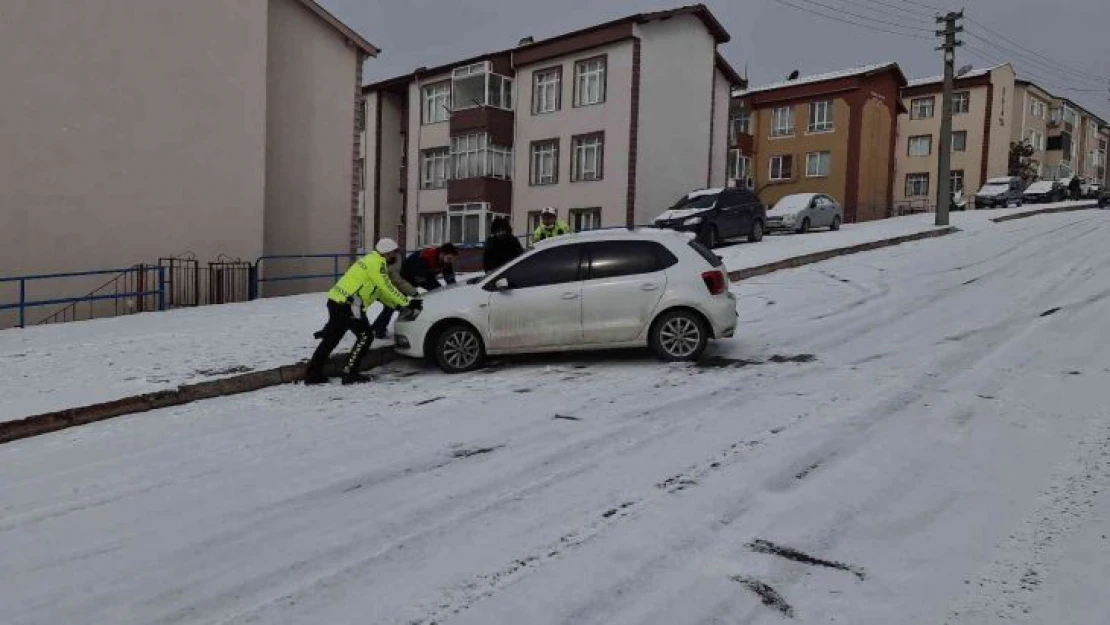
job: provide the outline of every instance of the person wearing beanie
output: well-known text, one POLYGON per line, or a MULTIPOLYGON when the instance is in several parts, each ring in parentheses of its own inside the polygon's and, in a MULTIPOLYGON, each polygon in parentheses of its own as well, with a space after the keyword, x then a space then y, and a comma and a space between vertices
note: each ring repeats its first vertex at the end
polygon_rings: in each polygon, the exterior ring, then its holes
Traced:
POLYGON ((519 240, 513 236, 509 219, 502 217, 498 217, 493 220, 491 227, 491 235, 485 242, 483 257, 483 268, 486 273, 493 272, 523 254, 524 250, 519 240))
POLYGON ((396 262, 400 247, 392 239, 384 238, 377 243, 374 251, 355 262, 327 294, 328 322, 317 335, 320 341, 308 365, 305 380, 305 385, 322 384, 329 381, 323 369, 329 357, 348 330, 356 334, 356 342, 343 369, 342 380, 344 385, 367 382, 372 379, 359 373, 359 366, 373 339, 372 330, 365 311, 376 301, 381 301, 383 305, 392 308, 411 308, 419 310, 422 306, 419 299, 409 297, 398 290, 389 277, 390 257, 396 262))

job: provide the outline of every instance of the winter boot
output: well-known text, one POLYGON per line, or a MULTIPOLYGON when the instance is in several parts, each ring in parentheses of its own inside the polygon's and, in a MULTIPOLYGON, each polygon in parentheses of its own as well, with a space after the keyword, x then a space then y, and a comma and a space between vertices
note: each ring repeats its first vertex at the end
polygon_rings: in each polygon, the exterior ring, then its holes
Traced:
POLYGON ((303 383, 307 386, 327 384, 329 380, 328 377, 318 370, 311 368, 307 370, 303 383))
POLYGON ((372 376, 355 372, 348 372, 350 373, 345 373, 342 379, 342 383, 344 386, 368 383, 374 380, 372 376))

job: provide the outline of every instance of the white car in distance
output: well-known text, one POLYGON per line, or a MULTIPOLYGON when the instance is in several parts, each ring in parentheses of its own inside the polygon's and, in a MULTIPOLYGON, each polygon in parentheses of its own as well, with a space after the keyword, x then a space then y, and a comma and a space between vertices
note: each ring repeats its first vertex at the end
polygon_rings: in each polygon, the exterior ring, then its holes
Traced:
POLYGON ((649 229, 597 230, 547 239, 508 265, 488 275, 426 294, 422 311, 403 311, 394 327, 395 352, 403 356, 433 360, 447 373, 459 373, 481 368, 487 355, 495 355, 649 347, 663 361, 696 361, 711 339, 732 338, 737 326, 736 298, 729 290, 729 278, 722 260, 686 233, 649 229))
POLYGON ((843 210, 839 204, 828 195, 816 193, 790 194, 779 200, 767 213, 767 230, 793 230, 800 234, 808 232, 812 228, 828 228, 834 231, 839 229, 843 221, 843 210))

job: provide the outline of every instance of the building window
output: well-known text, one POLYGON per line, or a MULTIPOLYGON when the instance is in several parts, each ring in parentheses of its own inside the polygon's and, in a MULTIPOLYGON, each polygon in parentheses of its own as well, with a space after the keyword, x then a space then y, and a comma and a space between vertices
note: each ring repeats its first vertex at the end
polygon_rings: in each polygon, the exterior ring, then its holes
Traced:
POLYGON ((935 96, 919 98, 912 99, 910 108, 911 119, 926 119, 934 117, 935 96))
POLYGON ((586 106, 604 103, 606 98, 607 57, 597 57, 575 63, 575 106, 586 106))
POLYGON ((558 184, 559 139, 533 142, 531 146, 531 185, 536 186, 558 184))
POLYGON ((513 82, 511 78, 494 73, 488 60, 453 69, 452 76, 453 110, 460 110, 485 106, 509 110, 513 108, 513 82))
POLYGON ((924 197, 929 195, 930 177, 930 173, 911 173, 906 175, 906 180, 905 195, 908 197, 924 197))
POLYGON ((834 129, 833 122, 833 101, 821 101, 809 104, 809 114, 808 131, 812 133, 829 132, 834 129))
POLYGON ((794 111, 792 107, 781 107, 773 109, 772 114, 772 118, 771 137, 779 137, 792 136, 794 133, 794 111))
POLYGON ((951 136, 951 150, 954 152, 965 152, 967 147, 967 131, 954 131, 951 136))
POLYGON ((448 204, 446 237, 446 241, 457 244, 477 244, 484 241, 494 218, 508 216, 492 212, 488 203, 448 204))
POLYGON ((1034 98, 1031 102, 1031 115, 1036 118, 1044 120, 1048 118, 1048 108, 1046 103, 1034 98))
POLYGON ((489 145, 489 135, 484 133, 452 137, 451 155, 453 160, 453 179, 460 180, 470 178, 487 177, 505 179, 511 179, 511 151, 507 148, 489 145))
POLYGON ((739 181, 742 185, 746 186, 748 181, 751 176, 751 161, 750 157, 742 155, 739 149, 730 150, 728 178, 739 181))
POLYGON ((750 112, 745 109, 734 112, 730 119, 729 132, 729 145, 736 145, 741 135, 751 135, 750 122, 750 112))
POLYGON ((542 211, 537 210, 535 211, 529 211, 527 217, 527 231, 529 235, 535 232, 542 224, 542 211))
POLYGON ((950 175, 950 189, 953 194, 961 192, 964 190, 964 170, 951 170, 950 175))
POLYGON ((771 157, 769 164, 769 179, 772 181, 786 181, 792 179, 792 155, 780 155, 771 157))
POLYGON ((908 156, 915 157, 926 156, 931 155, 932 135, 922 135, 920 136, 910 136, 908 146, 908 156))
POLYGON ((831 161, 831 151, 809 152, 806 158, 806 177, 829 177, 831 161))
POLYGON ((953 114, 965 114, 969 112, 970 108, 970 92, 955 92, 952 97, 952 108, 953 114))
POLYGON ((365 99, 361 99, 356 106, 356 130, 360 132, 365 130, 366 126, 367 103, 365 99))
POLYGON ((561 105, 561 83, 562 71, 561 66, 549 69, 541 70, 534 73, 533 108, 533 113, 538 114, 551 113, 559 110, 561 105))
POLYGON ((572 182, 593 181, 603 179, 604 141, 604 137, 602 133, 593 134, 574 137, 572 141, 573 150, 572 155, 572 182))
POLYGON ((419 246, 435 246, 443 244, 445 240, 446 213, 429 213, 419 215, 419 246))
POLYGON ((421 152, 421 189, 437 189, 446 187, 450 169, 451 152, 450 148, 445 147, 425 150, 421 152))
POLYGON ((447 82, 423 87, 423 124, 439 123, 448 121, 451 102, 451 85, 447 82))
POLYGON ((580 209, 570 209, 569 214, 571 223, 569 224, 573 231, 578 232, 597 229, 601 227, 601 208, 582 208, 580 209))
POLYGON ((359 190, 366 190, 366 170, 365 159, 360 158, 356 159, 355 170, 355 181, 359 190))

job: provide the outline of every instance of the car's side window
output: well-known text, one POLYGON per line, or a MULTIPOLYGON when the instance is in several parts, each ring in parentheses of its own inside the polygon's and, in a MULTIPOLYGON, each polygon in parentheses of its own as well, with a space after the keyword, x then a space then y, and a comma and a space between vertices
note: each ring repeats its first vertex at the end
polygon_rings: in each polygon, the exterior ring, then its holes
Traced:
POLYGON ((520 289, 568 283, 578 281, 582 253, 584 246, 579 244, 572 244, 539 251, 510 268, 497 279, 507 279, 510 289, 520 289))
POLYGON ((589 248, 590 258, 590 279, 600 279, 652 273, 662 270, 678 262, 672 253, 659 243, 650 241, 611 241, 607 242, 591 244, 589 248))

